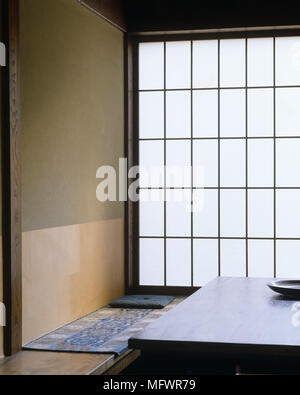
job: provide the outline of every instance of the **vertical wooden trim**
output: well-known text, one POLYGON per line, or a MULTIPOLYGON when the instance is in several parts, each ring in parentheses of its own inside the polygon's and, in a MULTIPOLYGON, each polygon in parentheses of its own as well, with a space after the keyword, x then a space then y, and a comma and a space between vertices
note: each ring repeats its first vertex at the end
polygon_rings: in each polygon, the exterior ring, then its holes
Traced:
MULTIPOLYGON (((138 83, 138 75, 137 71, 138 67, 138 44, 137 40, 125 34, 125 41, 125 103, 126 107, 125 111, 126 115, 125 122, 125 139, 126 153, 128 160, 128 168, 138 165, 139 160, 138 133, 138 95, 137 91, 138 83)), ((126 247, 126 293, 130 294, 137 286, 139 282, 139 267, 138 263, 139 255, 139 242, 138 237, 139 217, 138 213, 139 209, 139 203, 131 201, 129 198, 126 204, 126 241, 125 239, 126 247)), ((135 181, 129 179, 128 186, 135 181)))
POLYGON ((22 280, 21 257, 21 176, 20 149, 20 117, 19 64, 19 0, 2 1, 4 9, 3 15, 4 25, 4 35, 7 48, 8 66, 4 68, 3 79, 3 104, 4 108, 2 145, 3 161, 2 165, 3 179, 3 247, 4 271, 3 275, 4 279, 4 302, 6 306, 7 318, 7 325, 4 331, 4 352, 7 357, 21 350, 22 346, 22 280))
MULTIPOLYGON (((133 40, 131 39, 125 34, 124 43, 124 49, 125 83, 125 155, 128 160, 128 169, 133 166, 134 160, 134 154, 133 145, 134 141, 133 122, 134 115, 133 108, 134 103, 133 84, 133 40)), ((130 293, 130 289, 133 289, 134 275, 134 219, 135 219, 134 212, 134 203, 128 198, 125 208, 125 257, 126 293, 130 293)), ((131 184, 129 179, 128 186, 131 184)))
MULTIPOLYGON (((132 109, 133 115, 132 134, 133 138, 132 151, 133 154, 132 159, 132 166, 139 166, 140 161, 139 144, 139 90, 139 76, 138 72, 139 66, 139 44, 135 39, 132 43, 132 94, 133 104, 132 109)), ((133 210, 134 214, 133 227, 133 253, 134 251, 133 260, 133 279, 134 287, 138 287, 136 286, 139 285, 140 277, 139 254, 140 255, 139 230, 139 201, 133 203, 133 210)))
POLYGON ((273 133, 274 141, 273 151, 274 159, 274 169, 273 167, 274 175, 274 197, 273 195, 274 201, 274 229, 274 278, 278 277, 277 276, 277 220, 277 188, 276 190, 277 182, 276 165, 277 159, 276 161, 277 149, 277 133, 276 110, 276 96, 277 92, 276 87, 276 37, 273 37, 273 86, 274 84, 273 93, 273 121, 274 135, 273 133))

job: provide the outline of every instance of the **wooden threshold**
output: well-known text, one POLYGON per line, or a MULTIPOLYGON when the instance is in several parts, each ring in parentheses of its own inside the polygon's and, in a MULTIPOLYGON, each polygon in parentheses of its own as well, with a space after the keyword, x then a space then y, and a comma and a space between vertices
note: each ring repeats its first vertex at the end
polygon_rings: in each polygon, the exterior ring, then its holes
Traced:
POLYGON ((101 375, 103 374, 116 375, 120 373, 140 356, 140 351, 129 350, 121 356, 117 357, 113 354, 74 353, 39 351, 32 351, 24 350, 11 357, 0 359, 0 376, 7 375, 101 375))

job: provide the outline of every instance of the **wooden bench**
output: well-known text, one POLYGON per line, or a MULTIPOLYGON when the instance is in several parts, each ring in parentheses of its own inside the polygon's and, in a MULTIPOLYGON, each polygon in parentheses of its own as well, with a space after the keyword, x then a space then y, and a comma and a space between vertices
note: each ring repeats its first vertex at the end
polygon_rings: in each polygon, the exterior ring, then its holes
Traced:
POLYGON ((11 357, 0 359, 0 376, 3 375, 114 375, 119 374, 140 356, 139 350, 130 350, 118 357, 113 354, 72 353, 39 351, 30 351, 24 350, 11 357))

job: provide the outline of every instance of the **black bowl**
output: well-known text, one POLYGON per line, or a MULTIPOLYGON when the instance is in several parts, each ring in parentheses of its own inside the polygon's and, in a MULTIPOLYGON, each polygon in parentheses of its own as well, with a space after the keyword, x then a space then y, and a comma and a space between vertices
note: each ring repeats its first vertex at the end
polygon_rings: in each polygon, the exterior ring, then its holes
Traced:
POLYGON ((277 280, 270 282, 267 284, 269 288, 273 290, 273 291, 285 296, 300 299, 300 280, 277 280))

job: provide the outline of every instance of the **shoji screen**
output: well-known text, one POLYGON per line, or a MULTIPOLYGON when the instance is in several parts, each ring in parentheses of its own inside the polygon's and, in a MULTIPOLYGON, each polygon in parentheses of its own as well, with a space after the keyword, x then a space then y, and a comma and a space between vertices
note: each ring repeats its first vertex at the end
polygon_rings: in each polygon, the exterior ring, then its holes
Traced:
POLYGON ((201 286, 217 275, 231 276, 300 277, 300 38, 296 37, 150 42, 140 42, 139 50, 139 163, 144 168, 171 166, 204 168, 204 185, 199 184, 193 171, 183 181, 167 179, 165 170, 157 178, 141 177, 140 183, 139 226, 139 281, 141 286, 201 286), (187 201, 194 202, 199 198, 204 199, 203 209, 193 212, 186 209, 187 201))

